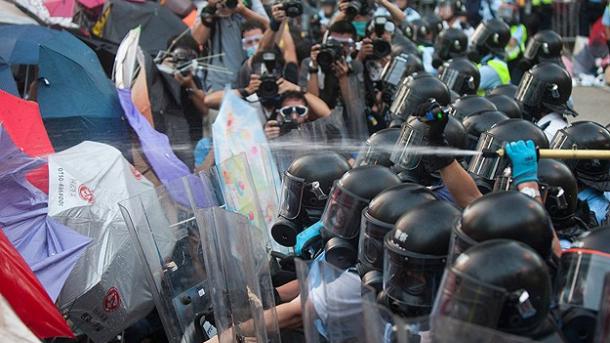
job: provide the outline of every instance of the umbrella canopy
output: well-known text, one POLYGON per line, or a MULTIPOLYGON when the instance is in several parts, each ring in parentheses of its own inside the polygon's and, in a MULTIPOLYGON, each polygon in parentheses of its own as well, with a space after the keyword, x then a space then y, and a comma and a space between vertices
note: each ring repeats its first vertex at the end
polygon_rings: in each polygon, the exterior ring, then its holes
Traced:
MULTIPOLYGON (((38 105, 34 102, 24 100, 2 91, 0 91, 0 121, 16 146, 23 150, 28 156, 45 156, 54 153, 54 150, 49 139, 41 118, 38 105)), ((44 192, 48 194, 48 167, 45 161, 44 165, 34 170, 27 174, 28 181, 44 192)))
POLYGON ((40 21, 46 24, 53 25, 58 25, 67 28, 74 27, 78 26, 72 22, 72 17, 54 16, 49 13, 49 9, 45 6, 44 0, 14 0, 14 3, 18 5, 29 13, 34 16, 40 21))
POLYGON ((92 9, 99 6, 103 5, 105 2, 105 0, 78 0, 78 2, 87 8, 92 9))
POLYGON ((43 2, 48 11, 51 16, 55 17, 59 17, 72 18, 74 14, 76 6, 76 0, 43 0, 43 2))
POLYGON ((130 238, 126 224, 119 211, 117 202, 143 192, 153 190, 153 185, 122 157, 119 151, 108 145, 92 142, 84 142, 72 148, 49 157, 50 180, 49 203, 49 213, 56 220, 93 239, 84 256, 76 265, 60 295, 58 304, 74 324, 96 342, 106 342, 136 321, 144 317, 153 308, 151 292, 147 285, 143 267, 139 259, 133 242, 130 238))
MULTIPOLYGON (((24 324, 39 338, 56 337, 73 337, 72 332, 36 277, 21 256, 15 249, 4 233, 0 230, 0 272, 0 293, 9 303, 24 324)), ((2 333, 0 329, 0 337, 6 338, 2 333)))
POLYGON ((118 44, 109 41, 104 39, 86 35, 76 30, 73 31, 71 31, 74 35, 82 41, 90 48, 95 52, 108 78, 111 78, 112 74, 112 70, 117 52, 118 44))
POLYGON ((21 10, 11 2, 4 0, 0 0, 0 23, 7 24, 22 24, 20 25, 29 24, 36 24, 38 22, 21 10))
POLYGON ((12 342, 29 343, 38 343, 40 342, 28 328, 23 323, 15 313, 10 305, 2 295, 0 295, 0 336, 12 342))
POLYGON ((110 8, 108 17, 102 32, 102 37, 113 42, 119 43, 131 29, 141 25, 140 45, 142 49, 153 55, 159 50, 163 50, 167 47, 167 43, 171 38, 176 36, 188 29, 181 19, 167 8, 157 3, 153 2, 135 3, 123 0, 113 0, 106 4, 111 7, 110 8))
MULTIPOLYGON (((91 140, 110 143, 123 151, 127 151, 127 130, 121 118, 122 112, 115 90, 111 82, 105 75, 95 53, 79 40, 68 32, 33 26, 19 26, 9 25, 0 27, 0 40, 6 39, 7 43, 0 48, 0 57, 10 64, 38 64, 39 69, 38 94, 37 98, 49 137, 57 150, 62 150, 75 145, 85 140, 91 140)), ((3 84, 0 88, 6 89, 3 84)))
POLYGON ((0 125, 0 224, 8 238, 23 257, 44 286, 51 299, 55 301, 73 267, 91 240, 83 236, 47 217, 47 196, 24 179, 27 172, 44 164, 43 160, 29 157, 17 148, 0 125))

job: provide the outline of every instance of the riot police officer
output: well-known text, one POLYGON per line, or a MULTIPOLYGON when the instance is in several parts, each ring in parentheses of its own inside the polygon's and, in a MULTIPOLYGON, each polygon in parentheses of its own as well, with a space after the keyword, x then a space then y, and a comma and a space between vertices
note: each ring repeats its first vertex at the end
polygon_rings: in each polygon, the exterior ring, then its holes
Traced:
POLYGON ((450 60, 443 66, 443 70, 439 78, 452 90, 456 92, 460 95, 473 95, 477 93, 480 81, 480 74, 478 68, 466 58, 462 57, 463 58, 455 58, 450 60))
POLYGON ((297 234, 307 227, 319 221, 327 199, 334 181, 338 179, 351 168, 345 158, 334 152, 322 152, 303 156, 294 160, 284 174, 283 179, 281 197, 279 207, 279 219, 272 225, 271 232, 274 240, 284 246, 295 246, 297 234))
POLYGON ((341 268, 347 268, 356 264, 358 237, 360 230, 360 222, 362 211, 376 195, 385 189, 400 184, 400 179, 387 168, 379 165, 357 167, 347 172, 338 180, 334 183, 323 212, 321 221, 323 226, 321 235, 325 243, 324 249, 326 261, 341 268))
MULTIPOLYGON (((603 193, 610 191, 610 161, 604 160, 590 159, 592 160, 563 160, 574 174, 579 184, 579 191, 578 198, 583 201, 587 202, 589 207, 595 214, 598 224, 602 224, 606 222, 610 203, 603 193)), ((610 131, 597 123, 589 121, 575 122, 570 126, 558 131, 552 141, 551 146, 554 149, 589 149, 596 150, 601 149, 606 150, 610 149, 610 131)))
POLYGON ((561 59, 561 53, 563 46, 562 36, 551 30, 545 30, 539 32, 530 39, 525 50, 523 59, 520 65, 521 69, 525 71, 542 62, 548 61, 549 62, 555 63, 565 68, 561 59))
POLYGON ((386 234, 384 241, 384 248, 385 252, 383 274, 383 291, 378 298, 394 312, 405 317, 413 317, 427 315, 430 311, 445 268, 452 225, 459 216, 460 212, 456 208, 444 201, 434 201, 421 204, 399 218, 393 230, 386 234))
POLYGON ((485 97, 490 101, 497 107, 498 111, 502 112, 510 118, 516 118, 520 119, 523 117, 520 105, 516 102, 512 96, 511 97, 501 94, 490 94, 485 97))
POLYGON ((572 90, 572 81, 570 76, 565 69, 554 63, 547 62, 543 62, 524 73, 523 77, 519 85, 515 98, 522 106, 523 112, 525 118, 534 122, 543 129, 549 140, 551 140, 557 131, 567 126, 566 114, 576 116, 577 114, 569 108, 568 103, 572 90))
POLYGON ((474 62, 480 65, 481 82, 478 90, 483 93, 487 90, 497 86, 510 83, 510 73, 505 58, 505 48, 510 38, 510 29, 504 22, 498 19, 492 19, 479 24, 471 40, 469 51, 469 58, 474 62))
POLYGON ((475 149, 481 135, 483 133, 492 128, 496 124, 505 120, 510 119, 505 114, 499 111, 485 111, 470 115, 464 118, 463 123, 468 135, 468 149, 475 149))
POLYGON ((482 112, 491 111, 496 111, 497 107, 490 101, 487 98, 476 95, 468 95, 462 97, 453 103, 448 107, 449 114, 461 121, 468 116, 474 115, 482 112))
POLYGON ((360 151, 356 160, 356 166, 371 165, 381 165, 390 168, 393 164, 390 160, 390 156, 395 143, 399 136, 400 132, 400 128, 388 128, 379 131, 371 135, 364 144, 360 151))
POLYGON ((464 31, 456 28, 448 28, 440 32, 436 39, 434 46, 434 52, 432 62, 433 67, 437 69, 446 61, 459 57, 465 57, 468 46, 468 37, 464 31))

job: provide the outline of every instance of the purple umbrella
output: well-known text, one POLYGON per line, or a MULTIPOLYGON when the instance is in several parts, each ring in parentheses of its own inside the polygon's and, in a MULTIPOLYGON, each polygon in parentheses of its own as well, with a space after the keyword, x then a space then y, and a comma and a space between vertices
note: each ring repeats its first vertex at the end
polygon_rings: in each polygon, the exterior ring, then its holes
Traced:
POLYGON ((87 237, 79 234, 47 216, 47 195, 42 192, 27 181, 25 176, 28 171, 35 169, 46 162, 40 159, 30 157, 23 153, 13 142, 0 124, 0 225, 6 235, 28 264, 46 290, 52 300, 56 300, 66 280, 75 264, 91 240, 87 237))

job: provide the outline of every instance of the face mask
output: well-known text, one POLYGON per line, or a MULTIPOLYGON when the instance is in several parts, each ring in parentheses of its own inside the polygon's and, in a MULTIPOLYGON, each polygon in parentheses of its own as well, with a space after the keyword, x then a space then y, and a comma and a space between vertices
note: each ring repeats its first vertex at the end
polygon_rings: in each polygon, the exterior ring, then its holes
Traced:
POLYGON ((258 48, 258 45, 254 45, 256 46, 251 46, 247 48, 246 47, 245 53, 246 51, 246 56, 249 58, 253 56, 256 52, 258 48))
POLYGON ((366 24, 368 24, 364 21, 355 21, 351 23, 355 28, 358 36, 360 37, 364 37, 366 34, 366 24))

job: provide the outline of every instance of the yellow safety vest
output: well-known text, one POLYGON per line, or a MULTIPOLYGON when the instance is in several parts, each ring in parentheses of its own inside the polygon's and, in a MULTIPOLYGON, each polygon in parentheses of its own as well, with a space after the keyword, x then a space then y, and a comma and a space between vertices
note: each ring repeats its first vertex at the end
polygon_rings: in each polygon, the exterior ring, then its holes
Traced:
MULTIPOLYGON (((506 62, 496 58, 489 60, 486 64, 494 70, 497 74, 500 79, 502 85, 509 84, 511 80, 510 73, 506 62)), ((481 96, 485 95, 485 90, 480 90, 476 93, 481 96)), ((482 64, 478 64, 478 68, 481 68, 482 64)))
POLYGON ((551 5, 553 1, 554 0, 532 0, 532 5, 535 6, 546 5, 551 5))
POLYGON ((519 57, 519 54, 525 51, 525 43, 527 39, 527 28, 522 24, 518 24, 520 25, 515 25, 511 26, 511 38, 517 30, 521 29, 523 33, 521 39, 515 47, 511 48, 507 46, 506 50, 507 56, 507 61, 512 61, 519 57))

